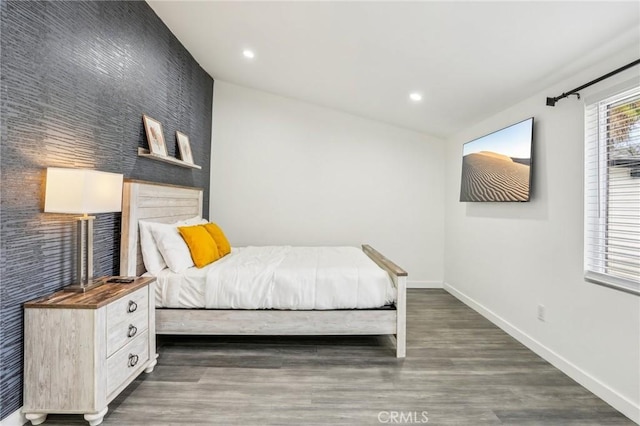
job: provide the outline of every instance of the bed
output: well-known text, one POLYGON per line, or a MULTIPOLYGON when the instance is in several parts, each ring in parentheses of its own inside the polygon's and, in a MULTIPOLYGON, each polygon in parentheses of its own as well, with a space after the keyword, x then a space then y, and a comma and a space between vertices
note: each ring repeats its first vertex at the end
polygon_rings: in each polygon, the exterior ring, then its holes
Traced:
MULTIPOLYGON (((404 358, 406 350, 406 285, 407 273, 401 268, 368 245, 361 245, 362 252, 387 274, 395 290, 395 299, 391 305, 378 308, 356 309, 301 309, 297 310, 273 309, 214 309, 156 308, 156 334, 216 335, 388 335, 394 340, 397 358, 404 358)), ((128 179, 124 181, 120 263, 120 274, 124 276, 140 276, 146 273, 140 246, 139 221, 170 223, 202 215, 202 189, 198 188, 155 183, 128 179)))

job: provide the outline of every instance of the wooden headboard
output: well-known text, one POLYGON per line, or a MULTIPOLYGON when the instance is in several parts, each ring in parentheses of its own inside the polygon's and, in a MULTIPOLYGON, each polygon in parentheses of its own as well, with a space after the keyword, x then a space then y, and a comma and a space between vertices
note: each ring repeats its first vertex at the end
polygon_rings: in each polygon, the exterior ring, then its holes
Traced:
POLYGON ((121 234, 120 263, 120 276, 140 276, 146 271, 143 262, 140 246, 138 220, 144 220, 165 223, 172 223, 176 221, 191 218, 198 215, 202 215, 203 197, 203 190, 200 188, 180 186, 126 179, 123 185, 122 219, 121 234))

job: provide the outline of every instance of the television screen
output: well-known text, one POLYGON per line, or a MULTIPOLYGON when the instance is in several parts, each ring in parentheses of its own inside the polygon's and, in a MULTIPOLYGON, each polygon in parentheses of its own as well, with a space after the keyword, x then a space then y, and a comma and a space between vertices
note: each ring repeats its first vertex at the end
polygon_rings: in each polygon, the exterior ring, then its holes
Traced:
POLYGON ((530 199, 531 160, 534 118, 530 118, 464 144, 463 155, 460 202, 524 202, 530 199))

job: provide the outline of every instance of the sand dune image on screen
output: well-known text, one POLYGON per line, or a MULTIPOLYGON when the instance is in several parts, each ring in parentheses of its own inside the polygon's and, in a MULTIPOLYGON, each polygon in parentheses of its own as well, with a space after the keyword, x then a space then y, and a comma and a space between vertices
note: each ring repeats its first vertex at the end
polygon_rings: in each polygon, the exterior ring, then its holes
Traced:
POLYGON ((469 154, 463 157, 462 176, 461 200, 478 201, 527 201, 529 196, 529 166, 515 161, 510 157, 492 152, 482 151, 478 153, 469 154))
POLYGON ((460 201, 529 201, 529 195, 531 152, 531 143, 533 122, 531 118, 465 144, 463 150, 463 158, 460 201))

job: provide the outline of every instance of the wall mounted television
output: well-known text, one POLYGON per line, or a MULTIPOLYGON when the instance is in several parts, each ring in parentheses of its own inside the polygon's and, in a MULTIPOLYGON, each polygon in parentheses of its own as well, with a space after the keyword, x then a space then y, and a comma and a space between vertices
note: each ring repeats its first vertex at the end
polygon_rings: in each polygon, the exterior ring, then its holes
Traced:
POLYGON ((532 157, 533 127, 534 118, 532 117, 464 144, 463 149, 462 174, 460 197, 460 202, 525 202, 530 200, 530 192, 532 157))

